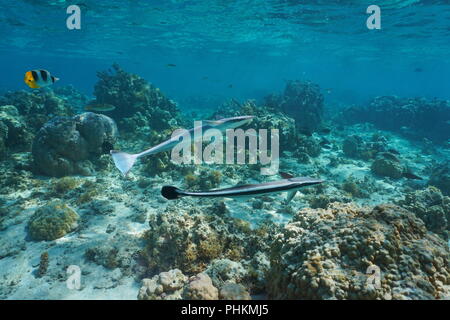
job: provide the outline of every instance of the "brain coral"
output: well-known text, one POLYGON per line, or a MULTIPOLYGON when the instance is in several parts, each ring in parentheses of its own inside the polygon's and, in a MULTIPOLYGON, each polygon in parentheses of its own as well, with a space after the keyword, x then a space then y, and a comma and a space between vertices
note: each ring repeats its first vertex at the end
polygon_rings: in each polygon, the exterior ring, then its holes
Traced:
POLYGON ((73 230, 77 227, 77 222, 79 217, 76 212, 60 201, 54 201, 37 209, 30 219, 28 226, 28 230, 30 237, 34 240, 54 240, 62 237, 73 230))
POLYGON ((272 250, 270 271, 267 280, 269 298, 280 299, 427 299, 442 298, 449 295, 450 273, 449 260, 450 252, 446 243, 435 235, 427 232, 423 222, 412 213, 393 205, 381 205, 372 209, 355 207, 351 204, 332 203, 327 209, 303 209, 294 216, 293 221, 285 226, 283 231, 277 235, 272 250), (374 278, 368 278, 368 267, 380 270, 380 286, 373 286, 374 278))

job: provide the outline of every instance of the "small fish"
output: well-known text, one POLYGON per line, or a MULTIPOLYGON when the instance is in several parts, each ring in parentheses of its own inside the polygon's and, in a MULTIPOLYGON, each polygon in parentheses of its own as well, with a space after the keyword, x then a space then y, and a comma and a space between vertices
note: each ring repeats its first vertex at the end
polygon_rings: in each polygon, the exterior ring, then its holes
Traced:
POLYGON ((332 89, 327 89, 324 91, 328 94, 331 94, 332 93, 332 89))
POLYGON ((328 148, 327 149, 331 148, 331 142, 328 140, 324 138, 323 140, 318 144, 324 148, 328 148))
POLYGON ((206 76, 205 76, 200 79, 202 80, 207 80, 210 78, 206 76))
POLYGON ((116 107, 110 104, 95 103, 85 106, 84 109, 86 111, 92 111, 105 112, 112 111, 116 109, 116 107))
POLYGON ((300 134, 310 137, 314 134, 313 133, 311 130, 304 128, 299 128, 298 131, 300 134))
POLYGON ((403 177, 408 178, 406 179, 422 180, 424 179, 410 172, 404 172, 403 175, 403 177))
POLYGON ((24 81, 30 88, 34 89, 46 87, 52 85, 57 81, 61 79, 55 77, 52 75, 46 70, 33 70, 25 73, 24 81))
POLYGON ((327 127, 323 128, 319 130, 319 133, 323 134, 327 134, 331 133, 331 129, 329 128, 325 128, 327 127))
POLYGON ((165 66, 169 67, 176 67, 176 65, 174 64, 173 64, 170 63, 165 66))
MULTIPOLYGON (((137 154, 130 154, 115 150, 111 150, 110 153, 116 166, 123 175, 126 176, 138 158, 147 155, 151 155, 170 150, 177 145, 182 137, 181 133, 180 135, 174 136, 167 140, 149 149, 137 154)), ((198 130, 203 132, 211 128, 215 128, 222 132, 226 132, 227 129, 234 129, 249 123, 255 117, 251 116, 240 116, 236 117, 228 118, 217 120, 203 121, 203 126, 190 129, 189 133, 191 137, 191 141, 195 141, 194 132, 198 130)))
POLYGON ((419 67, 418 67, 414 69, 414 72, 421 73, 419 72, 423 72, 423 69, 419 67))
POLYGON ((108 154, 110 150, 112 150, 114 148, 113 144, 112 144, 109 142, 104 142, 102 145, 102 150, 103 154, 108 154))
POLYGON ((229 83, 228 88, 233 88, 233 86, 234 85, 230 84, 229 83))
POLYGON ((182 190, 172 186, 163 186, 161 192, 162 196, 169 200, 177 199, 184 196, 203 197, 220 197, 227 198, 250 197, 266 194, 272 194, 282 192, 289 192, 286 201, 288 203, 292 200, 298 190, 303 187, 322 183, 325 180, 316 179, 308 177, 293 177, 292 175, 283 173, 282 176, 285 179, 275 181, 257 184, 250 184, 237 186, 229 188, 211 190, 209 191, 191 192, 182 190))

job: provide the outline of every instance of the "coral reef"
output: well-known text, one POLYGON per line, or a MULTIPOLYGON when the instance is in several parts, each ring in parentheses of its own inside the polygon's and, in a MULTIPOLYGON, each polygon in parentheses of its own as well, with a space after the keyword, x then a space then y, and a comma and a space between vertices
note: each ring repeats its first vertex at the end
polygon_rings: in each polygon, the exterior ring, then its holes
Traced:
POLYGON ((405 194, 404 198, 397 203, 404 208, 414 213, 423 220, 428 230, 432 231, 442 236, 447 239, 450 232, 450 197, 442 195, 440 190, 432 186, 428 187, 428 188, 405 194))
MULTIPOLYGON (((245 115, 251 115, 256 116, 248 126, 256 130, 263 129, 269 130, 274 129, 279 129, 279 135, 280 151, 288 150, 292 151, 296 149, 297 134, 294 119, 284 114, 281 110, 268 107, 264 105, 260 106, 256 105, 255 100, 248 100, 243 103, 241 103, 233 99, 221 105, 211 116, 212 119, 217 119, 245 115)), ((247 130, 246 126, 241 129, 247 130)))
POLYGON ((34 240, 54 240, 62 237, 73 230, 78 226, 77 222, 79 218, 78 214, 64 203, 59 201, 53 201, 37 209, 28 222, 28 230, 30 237, 34 240))
POLYGON ((38 277, 42 277, 47 273, 49 262, 49 256, 48 252, 43 252, 40 257, 40 261, 38 270, 37 271, 37 275, 38 277))
POLYGON ((430 185, 438 187, 442 192, 444 194, 448 196, 450 196, 450 160, 435 166, 432 171, 429 182, 430 185))
POLYGON ((393 205, 379 205, 372 209, 356 207, 352 204, 333 203, 326 209, 304 209, 294 216, 292 221, 285 226, 282 232, 278 234, 272 247, 271 268, 267 280, 269 298, 280 299, 433 299, 448 296, 449 292, 450 276, 449 260, 450 256, 449 248, 445 242, 427 231, 423 222, 412 213, 393 205), (368 270, 380 268, 380 286, 368 285, 368 270))
POLYGON ((248 271, 245 268, 240 262, 236 262, 229 259, 218 259, 212 261, 209 265, 205 272, 211 277, 213 283, 217 288, 221 288, 225 282, 239 283, 243 281, 247 276, 248 271))
POLYGON ((205 273, 201 273, 197 275, 190 278, 188 283, 184 289, 183 295, 185 299, 192 300, 218 300, 219 298, 218 293, 218 289, 213 286, 211 278, 205 273))
POLYGON ((11 105, 16 108, 26 124, 28 129, 35 132, 51 119, 56 116, 74 116, 74 111, 69 101, 66 101, 57 96, 51 91, 36 91, 30 92, 21 90, 23 91, 9 92, 0 97, 0 105, 11 105))
MULTIPOLYGON (((214 279, 216 274, 224 275, 230 266, 225 262, 230 260, 238 262, 260 251, 265 253, 268 249, 268 240, 271 235, 263 226, 255 230, 243 225, 242 220, 234 219, 225 212, 220 216, 216 213, 206 215, 195 209, 191 209, 187 212, 179 208, 169 208, 162 214, 150 216, 149 221, 150 229, 145 233, 146 249, 140 253, 149 274, 177 268, 187 275, 195 274, 205 271, 210 263, 216 259, 230 259, 216 261, 208 272, 214 279)), ((256 286, 257 279, 252 278, 248 281, 256 286)), ((208 210, 217 211, 216 205, 208 210)))
POLYGON ((11 105, 6 105, 4 106, 0 106, 0 160, 6 154, 8 150, 17 152, 30 150, 33 136, 28 127, 23 117, 19 115, 17 108, 11 105))
POLYGON ((74 174, 89 175, 93 174, 94 169, 90 160, 94 160, 103 154, 107 153, 112 149, 117 137, 117 128, 113 120, 106 116, 88 112, 76 116, 72 118, 64 117, 56 117, 44 125, 37 134, 33 143, 32 151, 34 159, 35 168, 37 172, 57 177, 74 174))
POLYGON ((375 124, 379 128, 394 131, 415 138, 427 138, 434 141, 443 142, 450 139, 450 133, 448 125, 448 121, 450 121, 450 102, 436 99, 430 100, 423 98, 401 98, 394 96, 380 96, 373 99, 367 106, 361 107, 350 107, 343 112, 342 117, 347 123, 356 123, 367 122, 375 124))
POLYGON ((342 148, 343 153, 347 156, 351 158, 359 159, 368 160, 373 158, 380 153, 390 150, 386 137, 375 135, 368 141, 365 141, 361 136, 357 135, 351 135, 343 141, 342 148))
POLYGON ((95 86, 95 93, 97 103, 110 104, 117 108, 108 114, 116 120, 120 128, 129 131, 136 131, 137 128, 145 128, 159 132, 166 130, 171 130, 178 126, 182 123, 179 111, 175 102, 166 98, 160 90, 137 75, 125 72, 119 65, 114 64, 111 69, 97 73, 99 80, 95 86))
POLYGON ((296 80, 292 80, 287 82, 283 95, 270 95, 265 100, 266 105, 272 108, 281 110, 295 119, 296 127, 299 132, 305 132, 310 134, 320 128, 322 122, 324 110, 323 96, 320 92, 319 86, 310 82, 304 82, 296 80))
POLYGON ((230 282, 224 285, 220 290, 219 294, 219 298, 222 300, 251 300, 251 297, 243 285, 230 282))
POLYGON ((186 186, 188 188, 191 190, 207 190, 215 188, 219 186, 222 179, 222 172, 215 170, 201 169, 197 174, 189 173, 184 177, 186 186))
POLYGON ((179 269, 174 269, 167 272, 162 272, 149 279, 147 278, 142 280, 142 284, 138 294, 138 300, 178 300, 182 299, 195 300, 219 300, 218 289, 214 287, 211 280, 207 274, 203 273, 198 274, 189 278, 182 273, 179 269))
POLYGON ((167 272, 163 272, 157 275, 150 279, 142 279, 142 285, 139 291, 138 296, 138 300, 178 300, 182 299, 183 290, 186 283, 187 283, 188 279, 179 269, 175 269, 167 272))

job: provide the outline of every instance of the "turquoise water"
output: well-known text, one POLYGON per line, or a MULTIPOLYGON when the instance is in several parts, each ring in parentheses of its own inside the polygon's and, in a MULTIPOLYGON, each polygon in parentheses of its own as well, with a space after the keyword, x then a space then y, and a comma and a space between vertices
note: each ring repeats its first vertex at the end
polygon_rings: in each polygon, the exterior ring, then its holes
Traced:
POLYGON ((449 241, 450 221, 450 7, 447 1, 395 0, 376 1, 381 10, 381 30, 369 30, 366 25, 368 1, 220 0, 123 1, 0 0, 0 299, 216 299, 262 297, 273 299, 448 299, 450 295, 449 241), (137 154, 168 139, 175 128, 193 128, 193 120, 212 120, 247 115, 255 118, 243 128, 280 129, 280 171, 326 180, 322 185, 302 188, 289 203, 282 194, 271 194, 230 201, 219 198, 184 198, 170 202, 159 194, 164 184, 192 191, 207 191, 250 183, 255 184, 282 179, 279 175, 261 176, 260 165, 194 164, 172 164, 169 151, 139 159, 125 178, 114 165, 110 148, 137 154), (24 82, 25 71, 44 69, 61 80, 47 88, 31 89, 24 82), (81 30, 68 30, 66 8, 75 3, 81 8, 81 30), (379 266, 383 281, 381 287, 366 287, 367 267, 379 266), (67 284, 69 265, 81 269, 81 288, 67 284), (151 288, 168 278, 178 285, 158 292, 151 288), (86 105, 107 104, 115 110, 96 110, 86 115, 86 105), (188 277, 205 272, 212 281, 202 278, 194 285, 188 277), (195 292, 195 285, 205 286, 204 295, 195 292))

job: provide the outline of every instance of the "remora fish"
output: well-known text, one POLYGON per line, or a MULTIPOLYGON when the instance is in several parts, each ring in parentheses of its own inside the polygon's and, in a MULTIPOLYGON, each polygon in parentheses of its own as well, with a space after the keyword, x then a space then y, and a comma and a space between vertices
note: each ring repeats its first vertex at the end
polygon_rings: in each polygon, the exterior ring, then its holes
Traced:
MULTIPOLYGON (((130 154, 115 150, 111 150, 110 153, 114 161, 115 165, 125 177, 131 169, 137 159, 142 156, 151 155, 170 150, 178 144, 181 141, 182 133, 169 139, 149 149, 137 154, 130 154)), ((211 121, 203 121, 204 124, 200 127, 193 128, 188 131, 191 137, 191 141, 194 141, 194 130, 200 130, 205 131, 212 128, 217 129, 224 133, 228 129, 234 129, 250 122, 255 117, 251 116, 239 116, 237 117, 227 118, 211 121)))
POLYGON ((322 183, 325 180, 316 179, 308 177, 294 177, 289 174, 283 173, 281 174, 284 179, 280 180, 258 184, 252 184, 237 186, 229 188, 212 190, 210 191, 192 192, 181 190, 173 186, 163 186, 161 193, 166 199, 171 200, 186 196, 201 197, 219 197, 230 198, 255 196, 272 193, 285 192, 289 192, 286 201, 288 204, 295 195, 299 188, 322 183))

